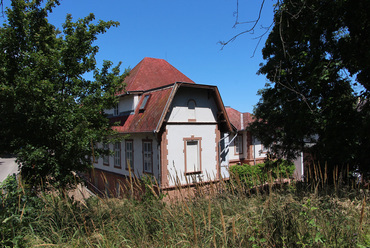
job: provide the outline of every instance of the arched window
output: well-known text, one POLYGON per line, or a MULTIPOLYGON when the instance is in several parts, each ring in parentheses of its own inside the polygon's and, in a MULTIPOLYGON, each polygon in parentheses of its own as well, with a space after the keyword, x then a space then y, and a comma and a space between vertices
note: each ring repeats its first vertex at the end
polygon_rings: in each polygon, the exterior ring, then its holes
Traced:
POLYGON ((196 104, 195 100, 191 99, 189 99, 187 104, 188 108, 188 121, 196 121, 196 114, 195 112, 196 104))

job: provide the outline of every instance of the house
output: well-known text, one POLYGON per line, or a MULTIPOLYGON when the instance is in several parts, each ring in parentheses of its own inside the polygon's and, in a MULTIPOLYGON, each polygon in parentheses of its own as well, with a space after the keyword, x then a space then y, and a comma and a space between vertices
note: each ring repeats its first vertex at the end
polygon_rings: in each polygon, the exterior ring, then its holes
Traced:
POLYGON ((268 149, 262 145, 262 143, 256 138, 252 136, 251 132, 247 130, 248 126, 254 121, 253 116, 249 113, 242 113, 230 107, 226 107, 226 111, 233 128, 236 135, 229 138, 229 144, 228 160, 230 165, 237 164, 248 164, 252 165, 264 162, 268 149))
MULTIPOLYGON (((253 165, 261 163, 265 161, 268 150, 268 147, 264 147, 262 143, 248 131, 248 126, 254 121, 253 116, 249 113, 242 113, 230 107, 226 107, 226 111, 233 128, 236 135, 230 136, 226 143, 229 143, 229 146, 226 160, 228 161, 230 165, 237 164, 246 164, 253 165)), ((304 175, 304 165, 303 154, 301 151, 300 155, 292 162, 295 164, 295 171, 293 175, 295 179, 302 180, 304 175)))
POLYGON ((91 173, 91 181, 99 190, 119 195, 120 184, 125 182, 133 174, 139 178, 148 175, 155 178, 161 190, 168 190, 202 181, 202 182, 219 180, 227 170, 227 162, 220 157, 220 148, 223 142, 221 138, 226 133, 233 131, 219 92, 216 86, 196 84, 190 79, 164 60, 146 57, 134 67, 124 81, 126 87, 124 91, 119 93, 119 102, 114 109, 106 110, 108 117, 112 123, 118 123, 114 128, 124 139, 119 142, 98 144, 101 148, 114 150, 114 156, 107 156, 97 159, 94 164, 94 173, 91 173))

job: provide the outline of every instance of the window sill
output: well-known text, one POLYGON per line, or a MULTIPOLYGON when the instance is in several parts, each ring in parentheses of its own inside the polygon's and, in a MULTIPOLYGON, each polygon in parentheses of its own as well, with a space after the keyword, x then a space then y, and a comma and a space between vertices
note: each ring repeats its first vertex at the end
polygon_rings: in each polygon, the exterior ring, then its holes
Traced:
POLYGON ((202 174, 202 171, 196 171, 192 172, 185 172, 185 175, 193 175, 202 174))

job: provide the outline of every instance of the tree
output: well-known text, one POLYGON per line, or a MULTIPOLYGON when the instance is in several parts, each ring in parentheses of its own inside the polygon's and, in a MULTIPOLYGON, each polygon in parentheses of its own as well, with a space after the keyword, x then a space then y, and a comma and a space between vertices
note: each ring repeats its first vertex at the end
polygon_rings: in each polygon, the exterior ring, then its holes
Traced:
POLYGON ((105 60, 101 69, 97 68, 95 57, 99 47, 92 45, 98 35, 104 33, 111 27, 115 27, 120 24, 112 21, 93 23, 94 19, 93 13, 73 23, 71 15, 67 15, 62 31, 57 30, 47 19, 48 14, 59 4, 59 0, 49 0, 43 4, 41 0, 32 1, 24 0, 13 0, 10 8, 6 10, 6 21, 0 31, 0 111, 0 151, 16 152, 23 178, 33 185, 37 185, 47 178, 49 182, 55 185, 65 187, 74 181, 72 171, 84 171, 91 167, 91 159, 95 142, 101 142, 103 138, 113 134, 103 110, 108 108, 112 108, 117 101, 115 92, 122 89, 123 76, 119 73, 119 65, 113 68, 111 62, 105 60), (85 73, 93 73, 93 80, 84 79, 85 73))
POLYGON ((277 1, 274 17, 274 26, 263 49, 263 56, 266 62, 260 69, 259 73, 265 75, 269 81, 263 89, 259 91, 261 98, 255 108, 254 113, 257 120, 250 129, 260 138, 264 145, 271 146, 274 153, 280 156, 294 158, 298 151, 310 151, 319 163, 331 166, 349 166, 353 169, 359 169, 363 172, 369 171, 370 155, 370 107, 369 99, 370 80, 370 42, 369 38, 370 22, 370 7, 367 1, 361 0, 304 0, 294 1, 277 1))

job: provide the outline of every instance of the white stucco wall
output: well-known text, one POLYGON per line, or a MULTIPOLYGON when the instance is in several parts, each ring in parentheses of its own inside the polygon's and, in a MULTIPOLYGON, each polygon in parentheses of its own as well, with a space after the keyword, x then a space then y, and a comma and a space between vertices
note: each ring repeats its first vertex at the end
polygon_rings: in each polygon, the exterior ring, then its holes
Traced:
MULTIPOLYGON (((123 112, 134 111, 138 103, 140 97, 137 95, 125 95, 120 97, 118 105, 118 109, 119 113, 123 112)), ((114 111, 114 109, 107 109, 103 111, 109 115, 113 115, 114 111)))
POLYGON ((133 111, 135 108, 135 96, 137 99, 137 96, 131 95, 126 95, 128 96, 121 97, 118 106, 120 114, 122 112, 133 111))
POLYGON ((266 157, 266 153, 264 153, 262 149, 263 149, 263 145, 262 145, 261 141, 257 140, 259 139, 253 138, 252 137, 253 146, 252 153, 254 157, 255 155, 255 158, 264 158, 266 157))
POLYGON ((183 124, 174 125, 168 124, 167 127, 168 149, 168 174, 169 186, 175 186, 175 181, 177 177, 181 184, 186 184, 187 182, 185 177, 187 177, 189 183, 193 183, 194 178, 198 181, 199 178, 204 181, 212 180, 216 179, 217 171, 217 161, 216 159, 217 155, 216 148, 217 144, 215 143, 216 137, 215 128, 216 130, 216 124, 199 125, 183 124), (199 175, 185 176, 185 156, 184 151, 185 147, 184 138, 192 138, 190 137, 201 138, 201 166, 202 174, 199 175))
POLYGON ((194 119, 193 114, 191 114, 188 108, 188 100, 194 100, 196 104, 195 111, 195 116, 196 122, 216 122, 217 114, 217 107, 213 97, 208 97, 208 90, 203 89, 180 88, 175 97, 172 103, 171 108, 171 112, 169 115, 168 122, 188 122, 189 119, 194 119))
POLYGON ((221 135, 221 139, 223 139, 219 142, 221 143, 220 149, 221 165, 221 174, 222 178, 229 178, 229 155, 230 151, 229 146, 229 142, 232 137, 229 133, 222 133, 221 135))
MULTIPOLYGON (((236 138, 230 143, 229 148, 229 160, 234 161, 234 160, 245 159, 247 158, 247 145, 248 147, 247 140, 247 132, 245 131, 238 133, 238 136, 242 136, 243 138, 243 149, 242 153, 236 154, 235 149, 235 140, 236 138)), ((230 141, 233 139, 235 134, 232 134, 230 137, 230 141)))
POLYGON ((166 130, 167 128, 168 150, 168 178, 169 186, 175 186, 176 179, 182 184, 197 182, 200 180, 205 181, 213 180, 217 179, 217 164, 218 160, 216 136, 217 120, 217 106, 213 97, 210 97, 209 91, 205 89, 195 88, 180 88, 173 99, 169 112, 166 117, 167 121, 166 130), (201 138, 201 174, 185 175, 185 145, 184 138, 189 139, 192 137, 196 138, 201 138), (188 108, 188 101, 195 101, 195 109, 188 108))
MULTIPOLYGON (((160 159, 158 143, 154 135, 155 134, 131 134, 127 139, 133 140, 134 154, 134 172, 136 176, 141 177, 143 174, 143 140, 147 140, 147 139, 152 141, 153 161, 153 174, 158 180, 159 176, 159 159, 160 159)), ((98 163, 94 163, 94 167, 107 171, 123 175, 129 176, 129 172, 126 168, 125 147, 125 140, 121 140, 121 168, 114 167, 114 155, 109 157, 109 166, 103 165, 103 159, 102 157, 97 160, 98 163)), ((109 146, 110 150, 113 150, 114 144, 110 143, 109 146)), ((102 144, 97 145, 101 148, 102 144)))

